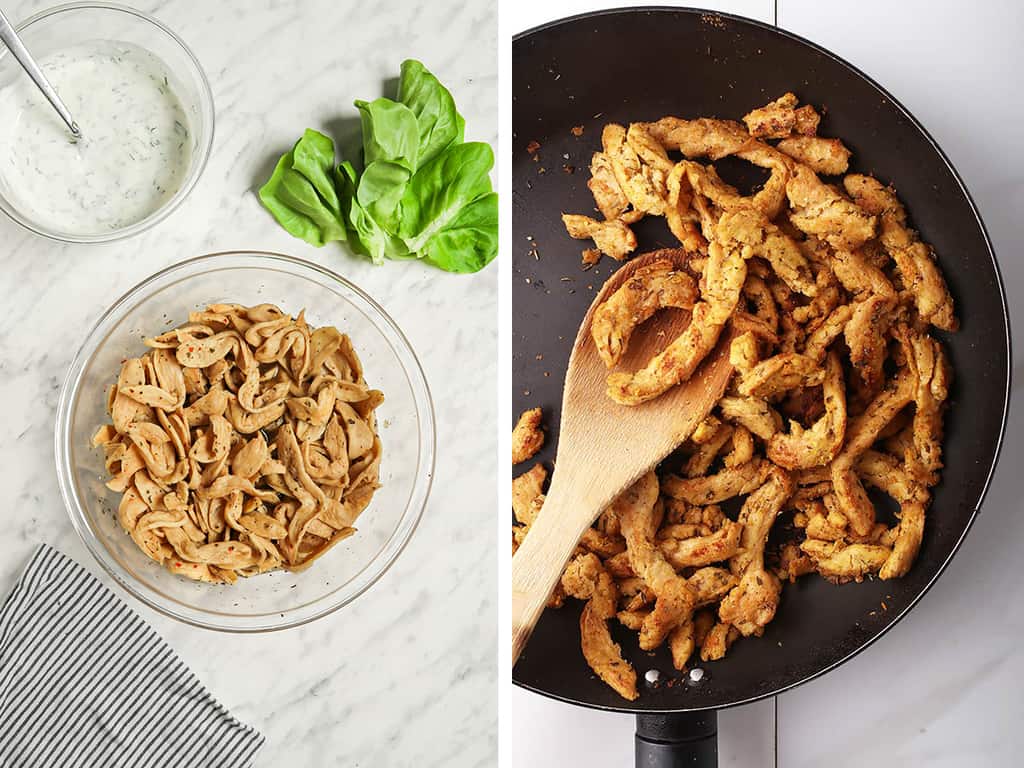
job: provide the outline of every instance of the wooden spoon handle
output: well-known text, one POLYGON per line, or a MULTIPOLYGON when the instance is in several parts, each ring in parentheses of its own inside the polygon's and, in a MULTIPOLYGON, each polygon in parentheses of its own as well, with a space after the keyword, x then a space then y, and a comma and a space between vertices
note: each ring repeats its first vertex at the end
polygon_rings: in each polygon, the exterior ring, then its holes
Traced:
POLYGON ((541 511, 512 560, 511 571, 512 601, 512 661, 515 665, 545 607, 547 602, 582 534, 593 518, 592 514, 580 514, 582 503, 558 493, 554 482, 541 511))

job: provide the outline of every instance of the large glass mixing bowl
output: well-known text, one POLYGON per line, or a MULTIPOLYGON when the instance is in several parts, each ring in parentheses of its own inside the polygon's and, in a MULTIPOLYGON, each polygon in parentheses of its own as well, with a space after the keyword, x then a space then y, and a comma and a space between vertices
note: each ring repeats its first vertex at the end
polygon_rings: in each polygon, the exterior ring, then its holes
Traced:
POLYGON ((354 600, 374 583, 399 556, 417 524, 429 492, 434 464, 435 432, 432 402, 422 369, 402 332, 375 301, 343 278, 309 262, 273 253, 229 252, 198 257, 170 267, 143 281, 112 305, 92 329, 70 367, 60 396, 56 426, 55 451, 60 487, 74 527, 103 568, 128 591, 158 611, 190 624, 223 631, 254 632, 275 630, 302 624, 323 616, 354 600), (186 321, 190 311, 219 301, 251 305, 270 301, 294 315, 304 308, 312 326, 332 325, 349 334, 364 364, 367 382, 386 396, 378 411, 382 445, 381 486, 357 522, 358 533, 343 541, 301 573, 277 571, 240 579, 233 585, 210 585, 175 576, 146 556, 120 526, 115 515, 120 495, 107 489, 102 450, 91 446, 92 433, 106 421, 107 390, 116 380, 122 359, 144 353, 143 339, 186 321))

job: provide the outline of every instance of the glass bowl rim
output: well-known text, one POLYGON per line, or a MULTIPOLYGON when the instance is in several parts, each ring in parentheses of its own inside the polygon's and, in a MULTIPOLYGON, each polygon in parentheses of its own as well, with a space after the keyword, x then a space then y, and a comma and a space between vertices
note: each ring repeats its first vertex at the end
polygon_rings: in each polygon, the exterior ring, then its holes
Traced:
POLYGON ((283 630, 307 624, 331 614, 354 601, 371 588, 392 566, 408 545, 422 518, 433 483, 436 458, 436 418, 432 396, 421 364, 405 334, 381 305, 355 284, 334 272, 312 262, 277 252, 256 250, 230 250, 210 253, 180 261, 156 272, 130 288, 106 309, 88 331, 69 366, 59 393, 54 432, 54 453, 59 489, 73 527, 91 555, 115 582, 147 606, 166 616, 196 627, 229 633, 252 634, 283 630), (93 530, 72 479, 70 417, 77 399, 81 375, 106 337, 107 326, 117 319, 124 308, 156 285, 179 273, 184 278, 205 274, 215 267, 218 260, 231 257, 252 259, 257 262, 282 265, 288 270, 310 270, 340 284, 364 302, 372 320, 378 321, 395 335, 390 339, 411 389, 419 428, 419 464, 410 495, 397 525, 385 544, 350 582, 379 562, 376 569, 355 592, 318 609, 302 611, 304 607, 318 606, 326 598, 319 598, 297 609, 299 615, 279 622, 267 623, 264 618, 281 612, 257 614, 255 623, 230 625, 203 618, 217 614, 186 605, 187 613, 174 610, 168 603, 185 604, 167 598, 123 567, 108 551, 93 530))
MULTIPOLYGON (((182 204, 197 184, 204 172, 211 154, 216 130, 216 112, 212 89, 204 69, 196 55, 180 36, 158 19, 147 13, 119 3, 89 0, 61 4, 39 11, 16 25, 15 29, 19 34, 34 24, 60 14, 81 10, 97 10, 121 12, 136 17, 158 29, 177 44, 194 67, 199 81, 199 102, 209 113, 208 134, 204 143, 199 147, 195 164, 182 184, 172 197, 147 216, 133 224, 106 233, 92 234, 75 234, 51 230, 26 216, 13 204, 5 200, 0 206, 0 210, 14 222, 34 234, 59 242, 81 244, 109 243, 135 236, 152 228, 161 222, 182 204)), ((0 56, 9 53, 3 48, 0 56)))

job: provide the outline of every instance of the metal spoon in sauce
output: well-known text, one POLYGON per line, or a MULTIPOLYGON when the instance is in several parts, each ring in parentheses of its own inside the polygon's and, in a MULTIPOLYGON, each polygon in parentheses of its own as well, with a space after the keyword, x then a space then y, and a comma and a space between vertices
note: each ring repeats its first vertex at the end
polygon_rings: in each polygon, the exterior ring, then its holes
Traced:
POLYGON ((57 112, 72 134, 77 138, 81 138, 82 134, 76 122, 54 88, 47 79, 39 66, 29 52, 2 10, 0 10, 0 40, 5 44, 12 54, 57 112))

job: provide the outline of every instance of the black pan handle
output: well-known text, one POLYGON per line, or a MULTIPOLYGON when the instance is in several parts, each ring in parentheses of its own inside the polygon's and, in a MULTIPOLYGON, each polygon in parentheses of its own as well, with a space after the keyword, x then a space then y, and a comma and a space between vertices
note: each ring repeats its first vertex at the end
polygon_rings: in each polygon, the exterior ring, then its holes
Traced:
POLYGON ((717 740, 717 712, 713 710, 701 712, 668 714, 638 714, 635 741, 635 768, 717 768, 718 763, 717 740))

